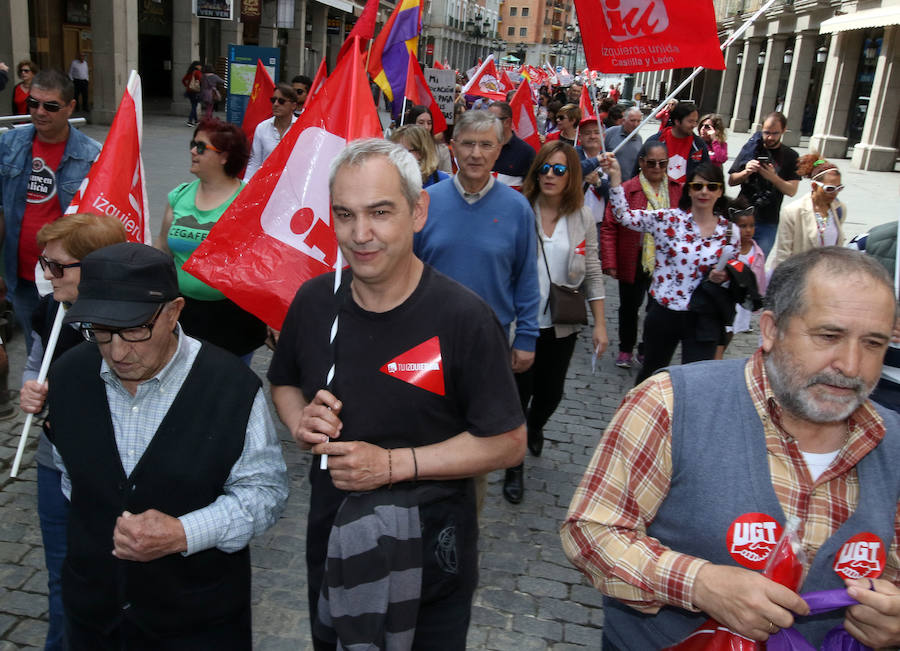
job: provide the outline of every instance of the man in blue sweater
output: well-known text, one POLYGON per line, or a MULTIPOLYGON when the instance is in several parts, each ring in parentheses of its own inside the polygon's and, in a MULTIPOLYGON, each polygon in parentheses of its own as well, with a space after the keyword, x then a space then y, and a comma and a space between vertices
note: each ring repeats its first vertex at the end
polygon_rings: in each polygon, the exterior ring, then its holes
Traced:
MULTIPOLYGON (((515 323, 510 363, 514 373, 522 373, 532 365, 538 331, 539 289, 538 285, 535 218, 529 203, 521 194, 494 179, 491 171, 501 151, 502 124, 490 111, 469 111, 462 115, 455 127, 453 147, 459 166, 457 175, 427 188, 430 198, 427 223, 415 238, 415 253, 420 259, 474 291, 491 306, 505 330, 515 323)), ((522 466, 508 470, 503 495, 513 504, 522 500, 522 466)))

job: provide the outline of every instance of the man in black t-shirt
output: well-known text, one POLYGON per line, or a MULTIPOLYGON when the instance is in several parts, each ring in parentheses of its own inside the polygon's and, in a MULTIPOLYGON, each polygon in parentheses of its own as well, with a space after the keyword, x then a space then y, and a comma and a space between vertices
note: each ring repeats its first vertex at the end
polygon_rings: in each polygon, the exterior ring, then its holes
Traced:
POLYGON ((744 198, 755 207, 756 228, 754 238, 767 257, 774 244, 783 196, 793 197, 797 192, 800 177, 797 173, 798 152, 782 144, 781 139, 786 128, 786 118, 782 113, 774 112, 765 117, 762 130, 751 137, 738 154, 729 172, 728 182, 730 186, 741 185, 739 196, 744 198))
POLYGON ((422 263, 412 252, 413 235, 425 225, 428 203, 415 159, 398 145, 381 140, 360 140, 349 145, 335 160, 330 181, 332 216, 339 245, 350 267, 336 296, 331 273, 307 282, 298 292, 287 314, 268 375, 277 412, 300 447, 327 456, 327 470, 321 470, 317 456, 309 472, 312 488, 307 537, 309 602, 315 649, 333 649, 337 640, 345 644, 381 643, 385 632, 402 633, 422 649, 464 649, 472 599, 477 582, 477 523, 472 476, 519 463, 524 455, 525 430, 504 333, 491 308, 472 292, 422 263), (365 509, 373 504, 407 523, 384 534, 384 518, 366 518, 365 509), (384 586, 386 607, 379 607, 367 586, 384 586), (355 599, 352 585, 366 583, 366 600, 355 599), (329 346, 329 333, 336 312, 339 324, 334 345, 329 346), (336 373, 328 390, 323 388, 332 362, 336 373), (385 535, 397 545, 383 548, 385 535), (404 586, 402 600, 391 590, 404 586), (352 551, 340 546, 350 538, 352 551), (407 539, 397 531, 413 532, 407 539))

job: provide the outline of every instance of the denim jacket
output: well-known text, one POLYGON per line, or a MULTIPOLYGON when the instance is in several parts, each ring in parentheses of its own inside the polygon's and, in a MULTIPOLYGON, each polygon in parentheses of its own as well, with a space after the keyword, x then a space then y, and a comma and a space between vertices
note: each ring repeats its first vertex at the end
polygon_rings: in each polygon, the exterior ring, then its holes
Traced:
MULTIPOLYGON (((3 274, 10 292, 14 290, 17 283, 18 262, 17 257, 20 232, 26 204, 26 194, 31 164, 32 142, 35 136, 35 128, 31 125, 22 128, 12 129, 0 137, 0 205, 3 211, 5 226, 5 234, 3 246, 4 261, 3 274)), ((68 140, 56 173, 57 181, 57 194, 63 213, 81 184, 102 147, 99 143, 74 128, 70 128, 68 140)))

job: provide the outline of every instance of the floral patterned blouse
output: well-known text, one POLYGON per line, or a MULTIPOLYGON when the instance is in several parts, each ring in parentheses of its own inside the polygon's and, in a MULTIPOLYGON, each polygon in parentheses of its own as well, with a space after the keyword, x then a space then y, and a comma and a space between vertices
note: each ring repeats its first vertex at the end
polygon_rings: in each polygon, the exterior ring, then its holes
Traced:
MULTIPOLYGON (((656 248, 655 267, 650 290, 651 296, 664 307, 677 311, 686 311, 693 292, 710 270, 714 269, 724 247, 728 244, 727 233, 729 221, 720 216, 713 234, 708 237, 702 237, 690 214, 677 208, 658 210, 633 210, 628 207, 622 187, 610 188, 610 199, 613 214, 618 222, 630 229, 650 233, 654 239, 656 248)), ((732 226, 731 240, 733 257, 737 257, 740 250, 740 230, 732 226)))

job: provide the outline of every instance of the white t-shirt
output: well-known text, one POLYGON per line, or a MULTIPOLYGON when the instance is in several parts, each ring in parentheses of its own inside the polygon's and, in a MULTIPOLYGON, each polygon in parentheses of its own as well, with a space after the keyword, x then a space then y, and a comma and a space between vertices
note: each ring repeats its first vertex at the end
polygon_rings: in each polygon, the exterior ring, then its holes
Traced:
POLYGON ((551 277, 564 280, 568 274, 568 260, 570 243, 568 234, 567 217, 563 216, 556 223, 552 236, 548 236, 540 229, 544 253, 547 259, 547 265, 545 265, 541 251, 541 244, 538 245, 538 275, 541 300, 539 311, 539 328, 548 328, 553 325, 550 311, 547 305, 551 279, 547 274, 547 266, 549 266, 551 277))

